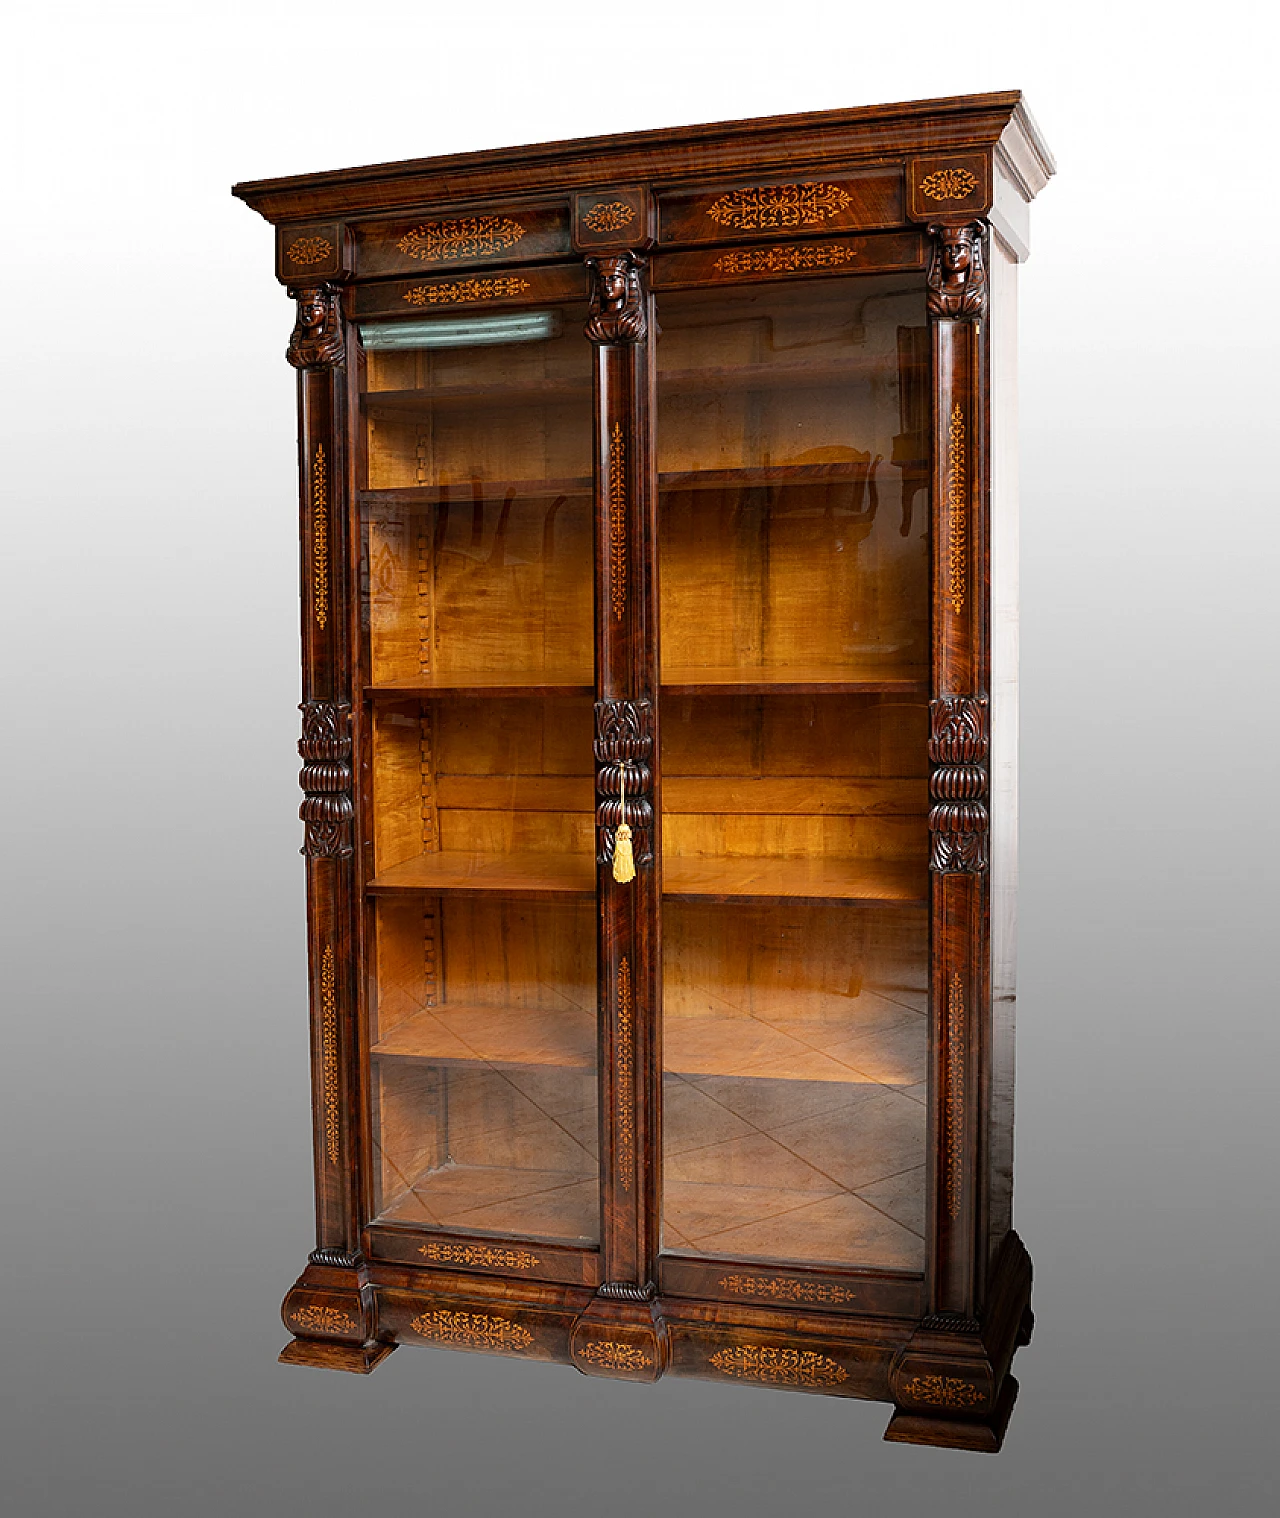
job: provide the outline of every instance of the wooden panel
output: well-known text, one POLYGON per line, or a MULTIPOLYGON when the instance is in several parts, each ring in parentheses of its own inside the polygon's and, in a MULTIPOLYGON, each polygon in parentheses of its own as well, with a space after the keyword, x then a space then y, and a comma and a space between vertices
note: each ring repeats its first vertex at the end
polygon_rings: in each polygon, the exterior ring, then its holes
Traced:
POLYGON ((346 231, 342 222, 326 221, 279 226, 276 235, 276 261, 277 277, 283 282, 301 286, 315 281, 341 278, 349 267, 346 231))
POLYGON ((990 208, 992 199, 990 154, 985 153, 965 153, 956 155, 917 157, 907 163, 908 214, 915 220, 941 219, 945 217, 984 215, 990 208))
POLYGON ((558 1246, 541 1239, 495 1239, 491 1236, 436 1229, 425 1239, 421 1230, 376 1224, 368 1230, 370 1253, 375 1260, 410 1265, 420 1272, 424 1289, 431 1290, 446 1272, 455 1277, 462 1272, 492 1277, 515 1277, 523 1281, 544 1281, 593 1286, 599 1281, 599 1251, 558 1246))
POLYGON ((581 263, 571 265, 507 269, 487 268, 472 274, 438 275, 428 278, 362 283, 355 286, 350 295, 352 318, 357 321, 395 317, 407 320, 434 312, 445 314, 452 309, 464 310, 478 307, 499 309, 586 298, 586 278, 581 263))
POLYGON ((574 246, 586 253, 648 248, 654 240, 655 219, 652 195, 646 186, 628 186, 578 194, 574 200, 574 246))
POLYGON ((360 279, 383 275, 434 274, 442 270, 489 265, 505 266, 563 257, 571 253, 568 206, 558 205, 495 211, 492 207, 453 208, 395 222, 361 223, 354 226, 356 273, 360 279))
POLYGON ((921 1312, 922 1284, 917 1278, 901 1278, 854 1271, 826 1272, 789 1267, 784 1270, 719 1260, 713 1261, 664 1254, 659 1263, 660 1290, 666 1295, 715 1301, 727 1299, 735 1303, 775 1309, 791 1315, 801 1312, 849 1315, 871 1313, 908 1318, 921 1312))
POLYGON ((795 278, 812 279, 832 274, 905 270, 923 267, 925 256, 924 241, 920 233, 906 231, 826 240, 794 241, 684 253, 667 253, 655 260, 653 282, 656 291, 729 283, 746 283, 795 278))
POLYGON ((738 241, 744 236, 773 239, 808 234, 895 226, 904 220, 901 169, 894 167, 851 174, 835 174, 801 180, 729 184, 709 189, 659 192, 660 241, 662 245, 738 241))

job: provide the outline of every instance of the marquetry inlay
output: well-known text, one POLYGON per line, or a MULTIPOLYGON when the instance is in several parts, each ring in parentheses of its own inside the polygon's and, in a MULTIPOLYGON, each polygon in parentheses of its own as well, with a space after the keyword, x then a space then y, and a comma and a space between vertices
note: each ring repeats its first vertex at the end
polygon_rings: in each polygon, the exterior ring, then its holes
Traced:
POLYGON ((575 1352, 576 1358, 612 1369, 639 1371, 652 1369, 654 1362, 651 1354, 639 1346, 612 1341, 592 1341, 578 1347, 575 1352))
POLYGON ((399 239, 396 247, 405 255, 426 262, 446 262, 466 258, 493 256, 511 247, 525 235, 525 228, 512 218, 491 215, 462 218, 422 224, 399 239))
POLYGON ((784 273, 821 268, 839 267, 856 259, 860 251, 859 247, 845 244, 819 244, 814 246, 796 245, 780 245, 762 248, 731 250, 716 260, 714 267, 722 278, 757 273, 784 273))
POLYGON ((323 1100, 326 1155, 331 1163, 336 1164, 339 1156, 339 1076, 334 954, 332 945, 326 945, 321 962, 319 980, 323 1100))
POLYGON ((349 1315, 337 1309, 321 1306, 307 1306, 294 1310, 290 1315, 290 1321, 301 1331, 305 1333, 339 1334, 357 1332, 357 1325, 349 1315))
POLYGON ((851 202, 851 196, 838 185, 815 182, 801 184, 766 186, 737 190, 720 197, 708 208, 707 215, 719 224, 731 226, 744 231, 822 225, 825 220, 847 208, 851 202))
POLYGON ((627 226, 636 216, 635 208, 622 201, 614 201, 595 205, 583 218, 584 224, 593 231, 600 233, 619 230, 627 226))
POLYGON ((963 983, 959 972, 953 972, 948 991, 947 1014, 947 1090, 945 1106, 945 1125, 947 1150, 945 1189, 948 1214, 953 1220, 959 1214, 962 1186, 962 1148, 964 1113, 964 1066, 965 1062, 964 1023, 965 1012, 963 983))
POLYGON ((710 1363, 720 1372, 731 1377, 771 1384, 818 1387, 835 1385, 847 1380, 847 1372, 830 1358, 812 1351, 747 1345, 742 1345, 720 1350, 710 1356, 710 1363))
POLYGON ((285 256, 295 266, 304 267, 323 262, 331 256, 333 249, 332 243, 326 238, 318 236, 297 238, 285 249, 285 256))
POLYGON ((633 1182, 634 1158, 633 1071, 634 1057, 632 1011, 632 983, 629 959, 624 955, 620 960, 617 973, 617 1077, 616 1089, 617 1145, 619 1177, 625 1191, 630 1191, 633 1182))
POLYGON ((609 533, 610 559, 610 602, 615 618, 620 621, 624 616, 627 592, 626 457, 626 440, 621 424, 615 422, 611 434, 609 454, 608 485, 610 518, 609 533))
POLYGON ((964 415, 957 401, 952 409, 948 434, 949 450, 947 480, 947 493, 949 512, 949 525, 947 559, 947 595, 953 612, 958 614, 964 606, 967 577, 967 547, 966 432, 964 415))
POLYGON ((318 444, 313 458, 312 481, 313 612, 317 627, 323 629, 327 624, 329 583, 327 465, 323 444, 318 444))
POLYGON ((471 278, 433 285, 417 286, 407 291, 402 298, 407 302, 419 306, 487 301, 518 296, 532 288, 528 280, 512 276, 489 278, 471 278))
POLYGON ((978 182, 975 176, 964 168, 949 168, 937 171, 925 177, 919 187, 924 196, 934 200, 961 200, 967 198, 977 186, 978 182))
POLYGON ((435 1342, 500 1351, 526 1349, 533 1343, 533 1335, 520 1324, 505 1318, 439 1309, 411 1319, 410 1327, 421 1337, 435 1342))
POLYGON ((902 1384, 902 1393, 905 1398, 917 1403, 948 1407, 972 1407, 985 1403, 988 1397, 982 1389, 960 1379, 933 1374, 914 1377, 902 1384))
POLYGON ((722 1290, 732 1295, 761 1297, 773 1300, 817 1304, 840 1304, 856 1300, 856 1293, 845 1288, 827 1283, 796 1278, 730 1275, 720 1279, 719 1285, 722 1290))
POLYGON ((480 1244, 445 1243, 431 1241, 420 1246, 418 1252, 433 1263, 478 1266, 511 1270, 530 1270, 540 1263, 539 1258, 522 1249, 498 1248, 480 1244))

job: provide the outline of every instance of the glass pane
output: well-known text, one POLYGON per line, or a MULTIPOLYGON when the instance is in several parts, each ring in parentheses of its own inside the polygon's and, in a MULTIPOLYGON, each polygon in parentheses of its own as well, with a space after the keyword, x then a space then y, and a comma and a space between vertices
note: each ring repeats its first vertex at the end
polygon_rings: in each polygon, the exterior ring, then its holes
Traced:
POLYGON ((370 681, 374 867, 369 910, 371 1091, 377 1218, 457 1231, 592 1243, 599 1231, 596 1092, 590 347, 581 333, 586 311, 557 309, 391 323, 365 328, 365 486, 362 498, 367 677, 370 681))
POLYGON ((658 418, 664 886, 664 1248, 674 1252, 920 1271, 923 1266, 927 1030, 928 375, 928 331, 920 276, 910 275, 823 280, 667 295, 660 303, 658 418))

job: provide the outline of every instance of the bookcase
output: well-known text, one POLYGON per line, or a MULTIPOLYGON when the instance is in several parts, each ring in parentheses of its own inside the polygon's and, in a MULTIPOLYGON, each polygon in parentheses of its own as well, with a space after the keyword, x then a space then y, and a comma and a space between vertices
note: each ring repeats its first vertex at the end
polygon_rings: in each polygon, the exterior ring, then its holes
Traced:
POLYGON ((998 1450, 1017 1391, 1009 1363, 1031 1332, 1031 1263, 1011 1224, 1017 701, 1016 266, 1027 255, 1027 209, 1053 165, 1019 95, 1011 92, 584 140, 237 185, 276 229, 276 274, 297 304, 288 358, 298 372, 303 668, 301 807, 307 889, 317 1243, 284 1304, 285 1362, 368 1372, 402 1342, 565 1362, 587 1374, 653 1382, 667 1372, 893 1402, 889 1439, 998 1450))

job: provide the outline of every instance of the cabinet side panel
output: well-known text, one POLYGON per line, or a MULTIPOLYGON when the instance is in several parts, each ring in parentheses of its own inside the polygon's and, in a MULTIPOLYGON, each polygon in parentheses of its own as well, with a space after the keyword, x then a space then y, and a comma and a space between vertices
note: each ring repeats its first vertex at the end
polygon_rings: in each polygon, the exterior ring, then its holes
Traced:
POLYGON ((990 760, 991 824, 990 890, 993 1014, 988 1149, 990 1159, 989 1252, 993 1256, 1012 1223, 1015 992, 1017 935, 1018 671, 1019 645, 1019 518, 1017 444, 1017 341, 1016 308, 1017 264, 997 238, 992 239, 990 274, 991 452, 991 751, 990 760))

